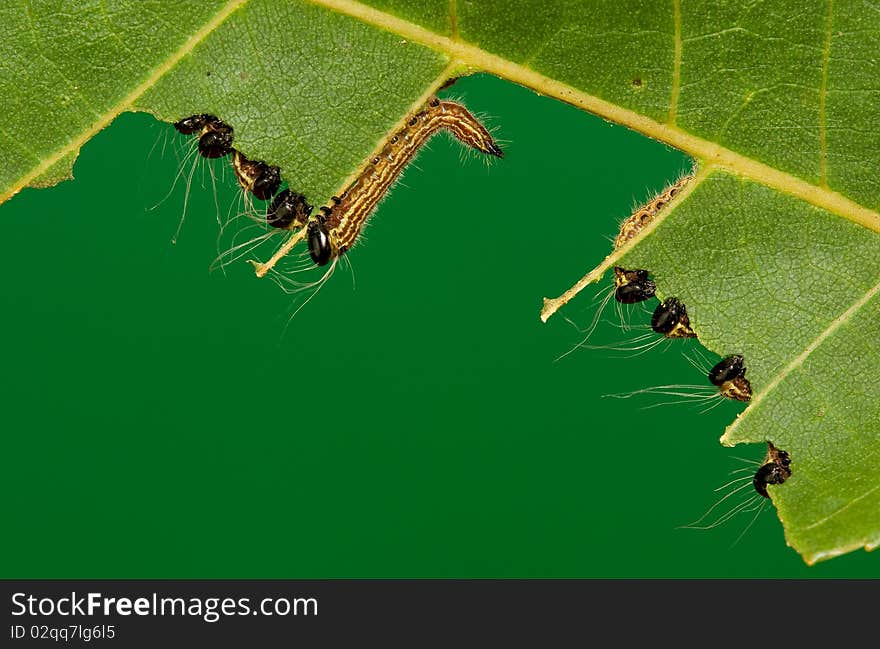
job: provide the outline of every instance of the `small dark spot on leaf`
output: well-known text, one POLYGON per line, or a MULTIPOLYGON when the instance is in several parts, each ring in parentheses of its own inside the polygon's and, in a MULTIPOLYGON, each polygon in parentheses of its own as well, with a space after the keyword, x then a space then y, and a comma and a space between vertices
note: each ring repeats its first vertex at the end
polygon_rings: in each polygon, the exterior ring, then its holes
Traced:
POLYGON ((207 77, 210 77, 211 75, 211 71, 207 71, 206 74, 207 77))
POLYGON ((632 85, 635 87, 641 87, 643 83, 641 78, 634 78, 632 81, 632 85))

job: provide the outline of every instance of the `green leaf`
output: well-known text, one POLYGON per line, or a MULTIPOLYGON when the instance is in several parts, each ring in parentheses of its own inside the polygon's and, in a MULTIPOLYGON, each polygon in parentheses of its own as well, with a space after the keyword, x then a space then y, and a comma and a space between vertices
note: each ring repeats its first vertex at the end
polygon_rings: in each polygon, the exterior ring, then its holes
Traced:
POLYGON ((18 154, 0 173, 0 200, 31 183, 48 184, 69 176, 74 157, 80 146, 122 111, 145 110, 168 122, 196 113, 213 113, 234 126, 236 147, 251 158, 264 159, 280 166, 287 180, 308 196, 329 197, 387 132, 442 75, 449 57, 393 34, 305 2, 121 2, 112 14, 105 14, 101 4, 84 2, 74 13, 69 2, 46 2, 38 15, 18 7, 8 8, 0 34, 0 52, 11 67, 3 77, 1 110, 12 117, 0 135, 0 149, 18 154))
MULTIPOLYGON (((878 247, 880 188, 876 175, 880 154, 878 67, 880 15, 868 2, 798 1, 743 3, 738 1, 498 2, 387 0, 383 2, 238 0, 231 2, 117 2, 49 2, 0 8, 0 106, 5 118, 0 140, 5 159, 0 174, 0 202, 26 186, 50 184, 68 176, 80 146, 123 111, 143 110, 169 122, 199 111, 213 113, 235 126, 236 147, 248 156, 281 166, 284 178, 318 204, 340 189, 383 138, 409 111, 453 76, 481 69, 621 123, 694 155, 701 169, 696 178, 643 234, 608 259, 561 299, 546 302, 544 318, 615 263, 651 269, 662 295, 676 295, 686 303, 700 341, 716 353, 743 353, 756 396, 721 441, 728 444, 769 440, 792 453, 793 478, 771 490, 790 543, 810 562, 880 542, 879 388, 868 370, 878 365, 878 247)), ((587 208, 571 201, 557 221, 576 217, 587 208)))
POLYGON ((786 529, 786 539, 811 563, 861 546, 875 547, 880 536, 876 520, 880 506, 880 450, 877 445, 880 419, 880 384, 873 375, 879 359, 875 343, 880 326, 880 238, 873 232, 792 197, 722 171, 704 176, 687 199, 672 209, 664 222, 619 261, 626 267, 652 269, 662 297, 674 294, 685 303, 703 344, 722 355, 741 354, 746 358, 753 401, 721 438, 724 445, 768 440, 791 453, 794 475, 782 486, 769 488, 786 529))

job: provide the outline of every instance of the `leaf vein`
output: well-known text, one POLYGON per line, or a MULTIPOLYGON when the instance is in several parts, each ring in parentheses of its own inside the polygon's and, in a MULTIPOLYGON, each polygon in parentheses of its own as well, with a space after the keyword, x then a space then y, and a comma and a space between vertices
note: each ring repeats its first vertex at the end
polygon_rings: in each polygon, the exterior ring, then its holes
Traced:
POLYGON ((880 484, 873 487, 859 496, 851 500, 842 506, 820 519, 803 528, 805 531, 813 529, 824 524, 834 517, 842 513, 860 501, 866 498, 880 489, 880 484))
POLYGON ((757 408, 762 401, 791 373, 802 366, 809 356, 830 336, 834 333, 873 298, 880 293, 880 283, 878 283, 855 302, 844 312, 836 318, 806 346, 802 352, 768 382, 765 388, 758 393, 754 395, 749 406, 728 428, 720 440, 722 444, 731 446, 730 440, 734 432, 757 408))

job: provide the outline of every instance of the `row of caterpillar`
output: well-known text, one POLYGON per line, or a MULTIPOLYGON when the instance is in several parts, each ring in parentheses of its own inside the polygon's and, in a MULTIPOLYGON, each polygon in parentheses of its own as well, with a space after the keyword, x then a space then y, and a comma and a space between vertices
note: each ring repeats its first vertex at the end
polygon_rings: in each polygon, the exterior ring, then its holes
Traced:
MULTIPOLYGON (((261 276, 302 237, 306 236, 311 260, 320 267, 343 255, 355 244, 372 212, 418 151, 435 134, 444 128, 462 142, 488 155, 503 157, 503 153, 484 126, 460 104, 431 97, 422 108, 411 115, 404 126, 389 136, 361 172, 339 196, 335 196, 315 214, 304 196, 288 188, 280 192, 281 178, 280 169, 260 161, 250 160, 232 147, 233 129, 217 118, 207 114, 194 115, 174 124, 178 131, 188 135, 199 134, 198 150, 205 158, 217 158, 231 154, 233 170, 241 187, 261 200, 270 200, 265 217, 267 226, 296 233, 267 264, 257 266, 261 276)), ((721 396, 745 402, 752 398, 743 356, 733 355, 723 359, 708 371, 708 379, 721 396)), ((622 223, 614 244, 617 249, 642 231, 694 176, 686 175, 655 198, 635 211, 622 223)), ((637 304, 655 296, 656 286, 647 270, 618 267, 613 268, 614 280, 611 294, 619 304, 637 304)), ((657 306, 651 318, 651 330, 667 339, 695 337, 685 305, 675 297, 669 297, 657 306)), ((769 442, 766 457, 752 476, 752 486, 760 497, 768 498, 767 486, 785 482, 792 472, 789 454, 769 442)))
POLYGON ((232 166, 238 181, 242 188, 261 200, 268 200, 277 193, 281 183, 280 167, 271 166, 262 161, 250 160, 232 147, 234 136, 233 128, 213 115, 207 114, 197 114, 174 123, 175 130, 185 135, 198 134, 198 152, 205 158, 212 159, 224 157, 232 153, 232 166))
POLYGON ((375 208, 422 146, 439 131, 446 130, 463 143, 487 155, 503 158, 503 153, 486 128, 461 104, 431 96, 423 106, 408 118, 405 125, 388 137, 382 146, 348 187, 313 214, 313 208, 302 194, 288 188, 279 192, 281 177, 279 168, 260 161, 249 160, 232 146, 233 129, 213 115, 199 114, 178 121, 174 125, 179 132, 188 135, 199 134, 198 151, 206 158, 216 158, 232 154, 232 165, 239 184, 261 200, 271 200, 266 211, 266 223, 270 226, 295 233, 267 263, 258 265, 258 276, 263 275, 302 238, 306 238, 311 259, 317 266, 323 266, 340 257, 354 246, 375 208))
MULTIPOLYGON (((737 354, 725 357, 709 370, 707 378, 722 397, 744 402, 750 401, 752 394, 751 384, 746 377, 746 367, 744 357, 737 354)), ((616 250, 640 233, 692 178, 692 173, 684 176, 652 200, 634 211, 621 225, 613 244, 616 250)), ((622 304, 634 304, 643 302, 655 296, 657 288, 647 269, 626 269, 616 265, 613 269, 613 285, 611 293, 616 301, 622 304)), ((668 339, 696 337, 684 304, 675 297, 668 297, 655 308, 651 320, 651 330, 668 339)), ((752 482, 755 492, 764 498, 769 498, 767 486, 784 483, 791 475, 791 458, 787 452, 777 448, 768 440, 768 448, 765 458, 753 475, 752 482)), ((595 319, 590 333, 596 323, 595 319)))

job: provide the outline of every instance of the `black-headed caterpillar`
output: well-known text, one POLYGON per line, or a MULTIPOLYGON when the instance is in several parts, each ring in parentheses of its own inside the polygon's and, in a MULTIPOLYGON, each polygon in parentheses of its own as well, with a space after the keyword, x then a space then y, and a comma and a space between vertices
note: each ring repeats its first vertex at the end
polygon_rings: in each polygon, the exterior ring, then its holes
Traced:
MULTIPOLYGON (((197 136, 194 152, 207 159, 228 157, 236 179, 242 190, 243 207, 236 216, 221 220, 218 207, 218 222, 221 226, 220 235, 239 217, 246 216, 253 223, 238 230, 233 236, 232 247, 219 254, 212 267, 223 267, 247 254, 278 231, 267 227, 266 219, 254 209, 251 197, 268 202, 278 193, 282 181, 280 168, 259 160, 251 160, 233 146, 234 128, 213 115, 204 113, 190 116, 174 123, 175 128, 180 134, 197 136), (237 243, 238 238, 250 232, 255 228, 260 229, 260 234, 242 243, 237 243)), ((275 225, 270 219, 268 225, 275 225)), ((187 194, 190 187, 187 182, 187 194)))
POLYGON ((747 369, 742 355, 731 355, 722 359, 709 368, 689 356, 686 356, 691 364, 707 377, 709 384, 676 384, 655 386, 626 393, 604 395, 610 397, 626 399, 639 395, 656 395, 676 397, 676 400, 648 405, 646 408, 679 403, 699 403, 708 404, 704 411, 708 411, 726 400, 745 402, 751 401, 752 389, 749 381, 745 376, 747 369))
POLYGON ((231 163, 236 178, 243 190, 249 192, 259 199, 265 201, 271 199, 280 188, 281 176, 279 167, 271 166, 260 160, 249 160, 239 151, 233 148, 234 132, 233 128, 215 116, 207 114, 197 114, 174 123, 175 129, 182 134, 187 135, 198 134, 197 149, 200 155, 209 159, 223 157, 232 154, 231 163))
POLYGON ((640 355, 645 353, 665 342, 681 338, 695 338, 696 334, 690 326, 690 320, 685 306, 677 297, 670 297, 657 305, 652 313, 650 325, 621 326, 622 329, 641 329, 645 332, 625 342, 608 345, 587 345, 583 341, 560 357, 566 356, 576 349, 610 350, 616 352, 628 352, 632 355, 640 355))
MULTIPOLYGON (((193 163, 189 172, 186 176, 186 185, 182 216, 173 240, 176 241, 186 215, 192 179, 200 157, 211 160, 232 155, 233 167, 241 185, 242 181, 241 174, 248 168, 248 164, 242 164, 243 158, 232 146, 234 138, 234 128, 213 115, 205 113, 201 113, 179 120, 173 124, 176 131, 183 135, 196 136, 195 143, 187 154, 175 180, 172 190, 183 174, 183 170, 187 159, 193 158, 193 163)), ((214 189, 215 205, 217 198, 216 179, 214 173, 214 167, 208 167, 214 189)), ((217 205, 217 219, 222 231, 229 223, 229 219, 225 222, 221 219, 219 205, 217 205)))
MULTIPOLYGON (((173 123, 176 131, 184 135, 197 135, 195 142, 183 156, 177 173, 169 191, 163 199, 153 206, 153 210, 170 197, 180 181, 184 180, 185 192, 180 220, 172 239, 172 243, 176 243, 186 217, 192 183, 201 158, 212 159, 223 157, 233 151, 232 144, 234 136, 232 127, 211 114, 196 114, 173 123), (191 159, 193 164, 188 164, 191 159)), ((215 204, 217 208, 217 222, 223 227, 220 214, 220 209, 217 203, 217 188, 214 167, 207 166, 214 192, 215 204)))
POLYGON ((655 219, 657 215, 681 190, 685 185, 693 179, 693 174, 685 174, 653 199, 637 209, 622 222, 617 236, 614 241, 614 249, 619 248, 633 238, 655 219))
POLYGON ((691 523, 681 527, 689 529, 711 529, 723 524, 740 514, 755 512, 753 517, 734 542, 736 544, 752 526, 766 505, 769 498, 768 486, 784 484, 792 476, 792 461, 788 452, 776 447, 772 442, 767 441, 767 451, 763 460, 757 463, 757 470, 753 461, 739 458, 750 466, 734 470, 731 474, 741 474, 714 490, 723 494, 700 518, 691 523), (749 489, 750 486, 755 492, 725 509, 723 505, 736 496, 749 489))

